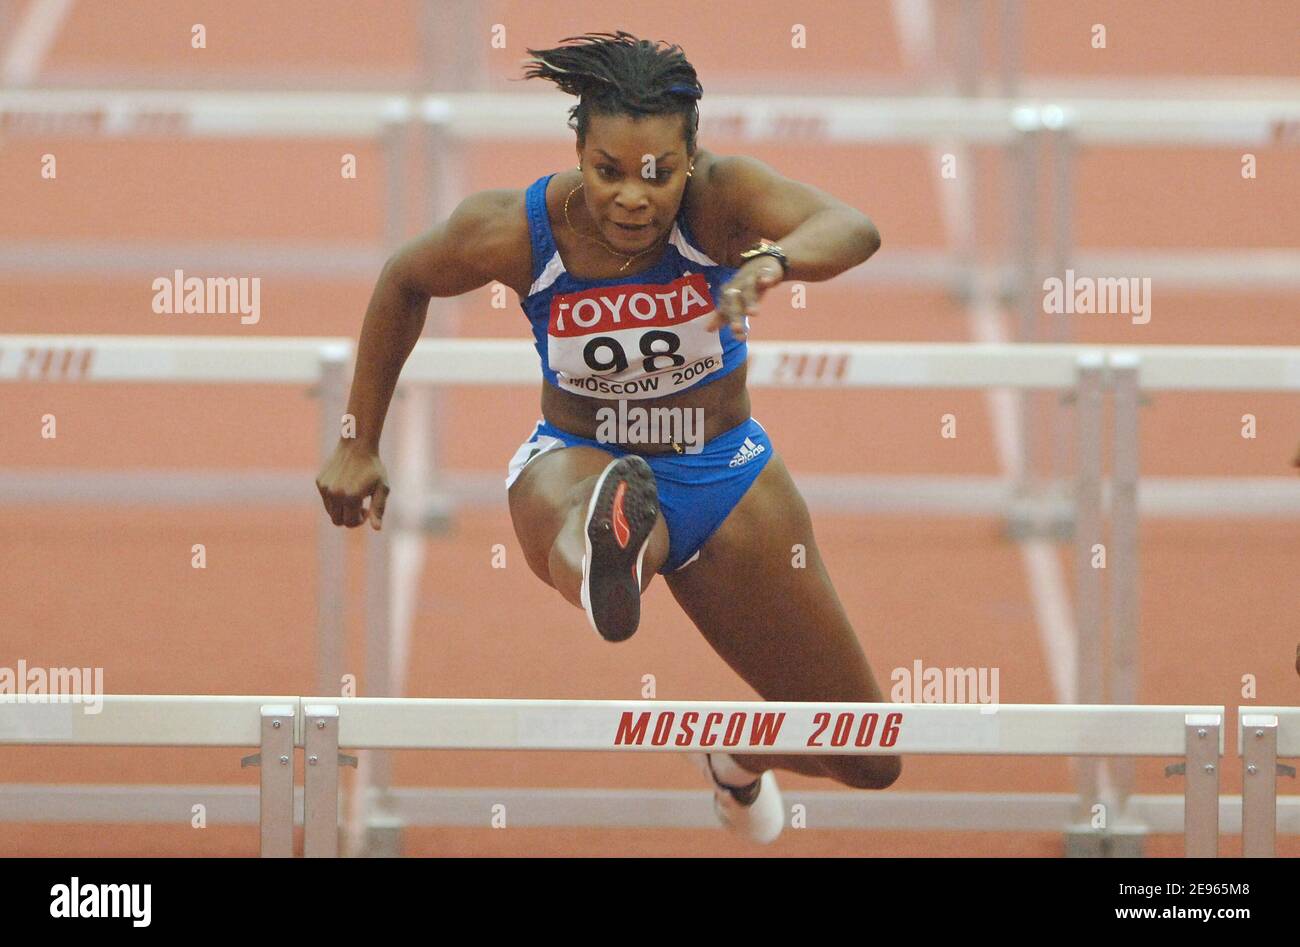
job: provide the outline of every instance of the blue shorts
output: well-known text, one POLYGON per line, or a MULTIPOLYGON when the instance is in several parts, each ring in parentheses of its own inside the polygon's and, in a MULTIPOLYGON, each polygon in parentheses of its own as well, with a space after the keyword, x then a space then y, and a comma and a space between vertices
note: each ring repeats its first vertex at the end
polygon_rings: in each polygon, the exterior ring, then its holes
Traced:
MULTIPOLYGON (((706 442, 699 453, 642 455, 656 477, 660 505, 666 520, 670 541, 668 557, 659 574, 677 571, 698 557, 699 551, 732 511, 771 458, 773 449, 766 431, 752 418, 706 442)), ((616 458, 631 453, 615 445, 573 435, 540 420, 533 432, 508 463, 507 490, 531 460, 551 450, 576 446, 600 448, 616 458)))

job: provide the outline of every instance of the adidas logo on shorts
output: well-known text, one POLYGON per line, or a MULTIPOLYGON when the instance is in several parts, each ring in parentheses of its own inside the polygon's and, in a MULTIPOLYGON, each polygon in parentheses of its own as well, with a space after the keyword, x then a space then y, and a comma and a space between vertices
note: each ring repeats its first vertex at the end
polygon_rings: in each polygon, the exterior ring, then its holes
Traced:
POLYGON ((740 448, 729 463, 729 467, 738 467, 743 465, 754 459, 765 451, 765 446, 756 444, 747 436, 740 448))

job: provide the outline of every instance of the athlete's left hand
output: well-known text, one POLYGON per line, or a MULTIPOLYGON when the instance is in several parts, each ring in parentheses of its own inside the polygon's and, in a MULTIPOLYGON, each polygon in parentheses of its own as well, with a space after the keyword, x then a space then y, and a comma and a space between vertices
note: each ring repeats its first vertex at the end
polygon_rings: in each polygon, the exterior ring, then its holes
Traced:
POLYGON ((759 310, 759 301, 765 292, 782 281, 784 272, 780 262, 770 256, 760 256, 748 261, 740 267, 722 291, 720 303, 705 325, 709 331, 720 329, 724 323, 729 325, 733 335, 740 339, 746 339, 745 315, 756 315, 759 310))

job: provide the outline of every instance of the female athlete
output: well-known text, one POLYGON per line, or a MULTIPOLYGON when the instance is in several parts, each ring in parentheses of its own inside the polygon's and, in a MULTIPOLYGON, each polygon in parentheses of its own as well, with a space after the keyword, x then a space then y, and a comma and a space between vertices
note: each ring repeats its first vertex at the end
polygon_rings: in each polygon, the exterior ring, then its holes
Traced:
MULTIPOLYGON (((430 297, 452 297, 497 281, 515 290, 531 325, 543 376, 540 421, 508 465, 507 502, 529 568, 577 607, 606 640, 624 640, 638 627, 640 595, 657 573, 714 650, 767 701, 882 702, 882 694, 823 564, 805 504, 765 430, 752 416, 745 378, 748 324, 765 292, 783 281, 824 281, 868 259, 881 246, 877 230, 865 215, 815 188, 787 179, 752 157, 716 155, 697 147, 699 80, 679 47, 644 41, 620 31, 571 38, 555 49, 531 50, 525 77, 547 79, 578 99, 569 120, 576 133, 577 169, 546 175, 524 190, 491 190, 470 196, 441 224, 392 255, 379 277, 363 323, 348 410, 356 421, 356 437, 342 440, 316 482, 334 525, 380 527, 389 489, 378 451, 381 429, 402 366, 420 335, 430 297), (687 418, 701 418, 703 430, 691 432, 687 418)), ((898 756, 711 754, 697 758, 714 783, 716 810, 723 823, 755 841, 772 841, 783 827, 784 808, 771 768, 828 777, 851 787, 883 789, 899 778, 898 756)))

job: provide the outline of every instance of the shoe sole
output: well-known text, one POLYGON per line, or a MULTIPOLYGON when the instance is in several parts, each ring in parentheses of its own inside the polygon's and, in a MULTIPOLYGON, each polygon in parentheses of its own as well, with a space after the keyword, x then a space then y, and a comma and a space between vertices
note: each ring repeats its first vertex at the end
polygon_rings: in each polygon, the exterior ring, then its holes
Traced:
POLYGON ((606 640, 616 642, 630 638, 639 626, 642 564, 649 537, 658 516, 658 499, 655 478, 649 465, 639 456, 627 455, 608 465, 597 482, 589 502, 584 529, 585 553, 583 573, 582 602, 592 627, 606 640))

